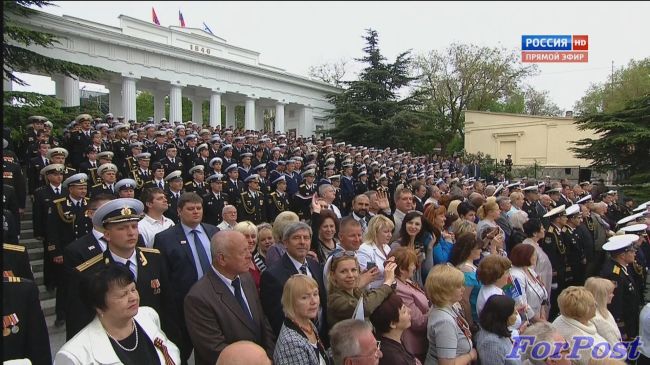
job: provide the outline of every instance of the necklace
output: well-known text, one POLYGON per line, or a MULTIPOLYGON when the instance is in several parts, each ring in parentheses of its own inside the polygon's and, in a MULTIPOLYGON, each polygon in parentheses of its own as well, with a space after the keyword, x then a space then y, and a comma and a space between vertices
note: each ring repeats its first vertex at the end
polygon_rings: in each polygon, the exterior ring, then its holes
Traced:
POLYGON ((132 319, 133 329, 135 332, 135 344, 133 348, 132 349, 128 349, 121 345, 121 343, 105 330, 107 334, 119 347, 125 351, 130 352, 134 351, 138 346, 139 341, 137 327, 134 319, 132 319))

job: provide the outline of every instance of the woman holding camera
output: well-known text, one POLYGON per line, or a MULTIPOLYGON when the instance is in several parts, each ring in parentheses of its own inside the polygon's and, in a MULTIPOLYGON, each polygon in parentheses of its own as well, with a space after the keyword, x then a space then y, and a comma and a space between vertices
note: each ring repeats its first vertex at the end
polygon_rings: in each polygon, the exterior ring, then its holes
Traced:
POLYGON ((376 215, 369 221, 367 230, 364 237, 364 242, 360 247, 357 253, 357 257, 362 271, 369 270, 373 267, 377 267, 379 271, 378 277, 368 285, 368 289, 373 289, 382 285, 384 278, 384 264, 391 250, 389 244, 394 226, 393 222, 384 215, 376 215))

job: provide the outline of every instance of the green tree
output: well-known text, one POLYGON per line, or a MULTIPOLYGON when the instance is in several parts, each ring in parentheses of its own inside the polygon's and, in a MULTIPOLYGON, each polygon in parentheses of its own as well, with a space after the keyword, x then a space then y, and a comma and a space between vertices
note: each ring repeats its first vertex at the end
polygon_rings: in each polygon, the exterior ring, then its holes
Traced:
POLYGON ((407 148, 413 144, 415 128, 425 116, 421 111, 417 110, 417 98, 412 96, 403 99, 399 99, 399 91, 410 84, 413 79, 408 75, 411 61, 410 51, 400 53, 392 63, 386 61, 379 48, 379 38, 376 30, 368 29, 364 38, 367 45, 363 48, 364 56, 356 60, 367 65, 360 73, 357 80, 341 83, 347 87, 342 93, 329 95, 328 99, 336 107, 330 111, 329 117, 335 120, 335 126, 329 132, 335 138, 357 144, 386 147, 384 146, 407 148))
POLYGON ((621 180, 644 181, 650 181, 650 122, 650 95, 630 101, 625 108, 619 111, 589 114, 579 118, 576 122, 580 130, 592 130, 600 135, 596 138, 590 138, 582 139, 576 142, 577 147, 570 148, 576 157, 593 161, 591 167, 599 171, 616 170, 621 180))
POLYGON ((577 115, 584 115, 605 112, 611 112, 621 110, 625 108, 630 100, 636 99, 650 94, 650 58, 646 58, 638 61, 631 60, 628 65, 614 72, 613 77, 605 82, 591 84, 583 97, 574 105, 574 109, 577 115))
POLYGON ((535 66, 522 66, 515 52, 500 48, 481 47, 473 45, 454 43, 443 51, 432 51, 416 58, 414 69, 417 76, 419 93, 424 95, 425 111, 433 116, 430 120, 434 124, 430 129, 442 131, 439 139, 443 149, 457 136, 464 138, 464 110, 488 110, 498 102, 503 102, 521 88, 521 82, 527 77, 534 74, 537 70, 535 66))
POLYGON ((30 30, 17 24, 14 19, 29 17, 37 12, 29 7, 34 6, 40 8, 52 5, 50 1, 21 1, 4 1, 3 19, 4 23, 3 32, 3 64, 4 78, 20 85, 26 85, 25 81, 16 76, 13 72, 32 72, 36 71, 51 75, 62 74, 69 76, 74 76, 88 80, 99 80, 105 70, 97 67, 82 65, 50 58, 29 50, 25 48, 34 45, 45 47, 50 47, 60 42, 55 35, 49 33, 30 30))
POLYGON ((136 115, 139 120, 146 120, 146 118, 154 116, 154 95, 146 91, 142 91, 137 94, 136 100, 136 115))
POLYGON ((10 129, 12 138, 19 140, 24 136, 26 121, 31 116, 38 115, 45 116, 53 123, 54 129, 54 133, 60 135, 63 129, 77 116, 84 113, 92 115, 94 117, 102 117, 105 115, 99 111, 99 106, 96 101, 91 100, 83 103, 77 107, 61 107, 61 101, 52 96, 44 95, 31 92, 15 92, 4 92, 3 96, 4 106, 3 115, 4 125, 10 129))

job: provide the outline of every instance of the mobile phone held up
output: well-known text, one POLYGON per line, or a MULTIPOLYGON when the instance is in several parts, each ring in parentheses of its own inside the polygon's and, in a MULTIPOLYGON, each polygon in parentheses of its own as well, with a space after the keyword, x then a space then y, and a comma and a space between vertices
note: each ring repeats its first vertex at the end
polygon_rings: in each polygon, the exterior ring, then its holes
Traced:
POLYGON ((377 265, 375 262, 368 262, 366 266, 366 269, 369 271, 378 266, 377 265))

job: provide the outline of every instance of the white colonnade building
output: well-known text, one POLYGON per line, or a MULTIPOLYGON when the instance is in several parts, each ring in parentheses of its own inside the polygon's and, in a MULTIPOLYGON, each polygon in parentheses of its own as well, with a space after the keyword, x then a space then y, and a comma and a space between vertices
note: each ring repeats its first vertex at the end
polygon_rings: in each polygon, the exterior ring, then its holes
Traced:
POLYGON ((51 77, 56 84, 56 94, 65 106, 79 106, 79 80, 103 84, 109 91, 109 109, 116 117, 122 115, 128 120, 143 120, 149 116, 136 116, 136 94, 138 90, 146 90, 154 95, 154 120, 159 121, 165 116, 165 97, 170 98, 169 122, 182 122, 182 96, 192 101, 192 121, 198 123, 209 122, 210 126, 235 127, 235 106, 245 105, 245 130, 264 130, 264 111, 275 115, 275 124, 271 129, 309 137, 323 128, 328 128, 332 125, 325 115, 332 106, 326 98, 327 94, 341 92, 337 87, 287 72, 283 69, 259 63, 259 53, 229 44, 223 39, 198 28, 164 27, 123 15, 119 16, 120 28, 69 16, 57 16, 40 11, 27 18, 11 19, 23 27, 55 34, 61 43, 51 47, 29 46, 30 50, 52 58, 99 67, 108 70, 105 80, 81 80, 63 75, 51 77), (209 121, 203 121, 202 105, 208 99, 210 103, 209 121), (226 110, 224 121, 221 112, 222 104, 226 110))

